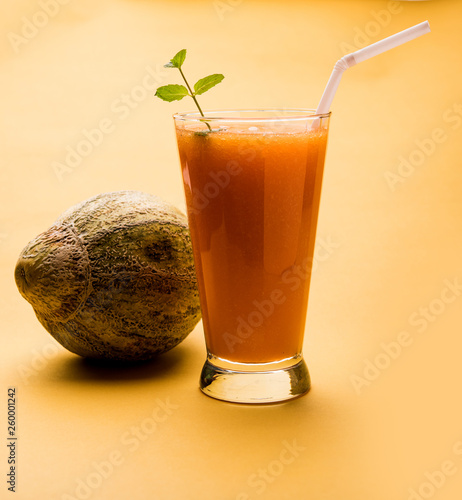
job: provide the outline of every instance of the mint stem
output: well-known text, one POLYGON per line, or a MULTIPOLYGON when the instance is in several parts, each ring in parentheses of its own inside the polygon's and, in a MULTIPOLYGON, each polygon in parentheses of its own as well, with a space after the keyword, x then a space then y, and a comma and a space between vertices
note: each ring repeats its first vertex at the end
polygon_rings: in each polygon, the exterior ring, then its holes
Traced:
MULTIPOLYGON (((202 117, 204 117, 204 114, 196 98, 194 93, 191 88, 180 66, 179 68, 178 68, 183 79, 190 93, 190 95, 193 99, 202 117)), ((211 127, 207 121, 203 121, 207 126, 210 132, 211 131, 212 131, 211 127)))

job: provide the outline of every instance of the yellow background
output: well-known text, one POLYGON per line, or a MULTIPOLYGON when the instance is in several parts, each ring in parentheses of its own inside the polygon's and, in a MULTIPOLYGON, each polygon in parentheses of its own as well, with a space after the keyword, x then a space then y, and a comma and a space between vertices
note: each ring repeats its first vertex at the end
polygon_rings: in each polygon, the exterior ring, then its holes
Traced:
POLYGON ((7 387, 17 387, 18 434, 17 498, 24 500, 226 499, 409 500, 412 488, 423 498, 454 500, 462 498, 461 295, 444 293, 448 283, 462 283, 462 206, 461 31, 462 1, 438 0, 424 2, 251 0, 195 1, 71 0, 44 17, 43 2, 16 0, 2 4, 0 48, 0 201, 1 384, 0 405, 0 498, 7 498, 7 387), (146 76, 150 70, 159 76, 159 84, 180 83, 175 71, 160 68, 178 49, 189 49, 184 69, 193 81, 209 73, 222 72, 227 78, 201 100, 204 108, 315 107, 336 60, 346 53, 428 19, 432 33, 347 71, 334 101, 317 242, 328 246, 330 252, 319 251, 319 261, 313 277, 304 351, 314 384, 309 395, 287 404, 259 407, 233 405, 209 399, 198 391, 198 377, 205 355, 201 323, 181 345, 151 364, 123 370, 91 364, 61 348, 39 324, 30 306, 20 297, 13 279, 13 268, 21 249, 71 205, 102 192, 125 189, 148 191, 184 208, 184 203, 171 113, 193 108, 190 102, 167 104, 152 96, 155 83, 146 76), (65 161, 67 147, 75 148, 83 139, 82 131, 99 127, 102 120, 113 127, 81 163, 58 176, 52 166, 65 161), (408 343, 394 359, 384 353, 389 345, 406 338, 408 343), (130 95, 133 108, 121 108, 124 95, 130 95), (295 443, 299 451, 283 452, 295 443), (382 364, 375 373, 369 363, 382 364), (28 21, 42 25, 34 31, 28 21))

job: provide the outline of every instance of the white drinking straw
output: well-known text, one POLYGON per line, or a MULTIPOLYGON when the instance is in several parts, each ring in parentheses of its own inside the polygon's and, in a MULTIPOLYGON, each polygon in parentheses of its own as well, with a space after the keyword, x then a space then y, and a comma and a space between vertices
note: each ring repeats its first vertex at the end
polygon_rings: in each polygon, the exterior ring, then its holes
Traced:
POLYGON ((391 36, 352 53, 346 55, 339 59, 335 65, 331 75, 318 106, 315 114, 324 114, 329 112, 334 96, 340 82, 343 72, 350 67, 377 55, 396 47, 431 31, 428 20, 412 27, 391 36))

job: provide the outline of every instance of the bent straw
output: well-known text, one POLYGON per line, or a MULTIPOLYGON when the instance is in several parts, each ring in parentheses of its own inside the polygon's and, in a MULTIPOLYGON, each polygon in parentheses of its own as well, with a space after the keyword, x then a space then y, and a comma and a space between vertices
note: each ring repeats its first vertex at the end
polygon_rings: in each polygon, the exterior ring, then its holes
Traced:
POLYGON ((428 20, 391 36, 352 53, 346 55, 339 59, 335 65, 315 114, 323 114, 328 113, 343 73, 347 69, 370 58, 387 51, 429 32, 430 28, 428 20))

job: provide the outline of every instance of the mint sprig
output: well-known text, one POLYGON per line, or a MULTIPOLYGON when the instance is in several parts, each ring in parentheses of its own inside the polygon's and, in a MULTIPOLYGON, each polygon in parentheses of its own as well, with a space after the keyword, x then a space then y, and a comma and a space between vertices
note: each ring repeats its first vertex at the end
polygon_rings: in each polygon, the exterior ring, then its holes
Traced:
MULTIPOLYGON (((224 75, 220 74, 213 74, 200 79, 194 85, 194 90, 191 88, 182 70, 182 66, 186 57, 186 49, 183 49, 176 54, 170 61, 170 62, 164 65, 165 68, 177 68, 179 71, 186 85, 186 86, 174 84, 166 85, 159 87, 156 91, 155 95, 165 101, 170 102, 183 99, 186 95, 192 97, 202 117, 204 117, 204 114, 195 96, 205 93, 224 79, 224 75)), ((209 123, 205 121, 205 122, 210 132, 212 130, 209 123)))

